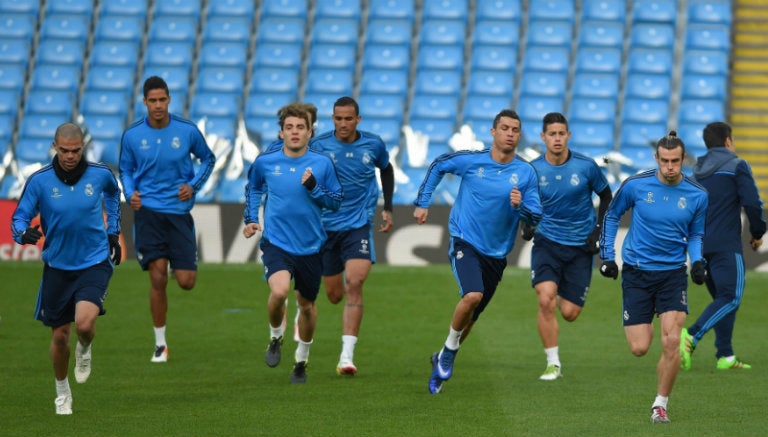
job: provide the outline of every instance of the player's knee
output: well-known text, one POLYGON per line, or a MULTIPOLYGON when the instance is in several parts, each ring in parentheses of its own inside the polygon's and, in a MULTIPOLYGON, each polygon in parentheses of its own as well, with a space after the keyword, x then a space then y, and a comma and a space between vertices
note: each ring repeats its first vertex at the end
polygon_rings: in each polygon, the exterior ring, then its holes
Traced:
POLYGON ((194 287, 196 282, 194 278, 190 279, 184 279, 178 278, 178 284, 182 289, 187 290, 192 290, 194 287))
POLYGON ((580 314, 580 308, 578 309, 574 309, 566 310, 561 312, 563 319, 569 322, 572 322, 576 320, 580 314))
POLYGON ((643 356, 648 352, 649 348, 648 346, 639 344, 630 344, 630 350, 633 355, 637 357, 641 357, 643 356))

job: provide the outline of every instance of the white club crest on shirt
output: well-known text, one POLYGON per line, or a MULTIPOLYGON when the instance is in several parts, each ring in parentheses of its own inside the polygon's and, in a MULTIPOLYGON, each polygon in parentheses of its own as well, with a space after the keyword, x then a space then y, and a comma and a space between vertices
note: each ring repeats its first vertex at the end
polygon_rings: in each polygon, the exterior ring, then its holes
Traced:
POLYGON ((578 175, 579 174, 572 174, 570 180, 570 184, 573 186, 578 186, 580 183, 580 179, 578 175))
POLYGON ((687 205, 687 201, 685 197, 680 197, 677 204, 678 208, 682 209, 686 209, 687 205))
POLYGON ((510 184, 515 185, 517 185, 519 182, 519 176, 517 173, 513 173, 510 177, 509 180, 510 184))
POLYGON ((87 196, 91 196, 94 194, 94 190, 92 184, 90 183, 88 183, 85 188, 85 193, 87 196))
POLYGON ((171 144, 172 148, 177 149, 181 146, 180 141, 181 140, 177 137, 174 137, 171 144))
POLYGON ((371 157, 369 153, 367 152, 366 152, 363 154, 362 161, 364 164, 369 164, 371 161, 371 157))
POLYGON ((464 251, 458 250, 456 254, 456 259, 458 260, 462 259, 464 255, 463 252, 464 251))

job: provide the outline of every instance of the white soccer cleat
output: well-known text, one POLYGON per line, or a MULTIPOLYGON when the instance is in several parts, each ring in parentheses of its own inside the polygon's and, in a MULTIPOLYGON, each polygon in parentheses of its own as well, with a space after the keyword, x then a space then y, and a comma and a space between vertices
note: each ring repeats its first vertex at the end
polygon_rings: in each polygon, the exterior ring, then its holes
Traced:
POLYGON ((55 398, 56 413, 58 415, 72 415, 72 399, 71 395, 62 395, 55 398))
POLYGON ((83 353, 82 348, 79 341, 76 347, 74 376, 77 383, 85 383, 89 377, 91 370, 91 348, 89 347, 87 348, 87 352, 83 353))
POLYGON ((157 363, 163 363, 168 361, 168 350, 167 346, 163 345, 164 346, 157 346, 153 355, 150 362, 157 363))
POLYGON ((339 362, 337 366, 337 372, 339 375, 354 376, 357 371, 356 367, 351 359, 345 357, 341 357, 339 362))
POLYGON ((544 373, 540 376, 539 380, 549 381, 553 381, 559 378, 563 378, 562 377, 561 367, 553 364, 549 364, 546 369, 544 373))

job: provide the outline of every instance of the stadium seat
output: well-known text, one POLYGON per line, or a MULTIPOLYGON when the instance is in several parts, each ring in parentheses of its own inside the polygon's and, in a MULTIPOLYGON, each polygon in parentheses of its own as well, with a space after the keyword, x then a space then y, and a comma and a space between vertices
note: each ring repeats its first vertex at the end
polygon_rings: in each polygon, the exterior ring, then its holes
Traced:
POLYGON ((63 114, 71 116, 75 107, 75 96, 77 95, 70 91, 64 90, 38 89, 33 88, 28 93, 25 99, 24 110, 24 114, 63 114))
POLYGON ((337 93, 306 92, 303 97, 304 102, 312 103, 317 107, 318 113, 318 127, 317 132, 322 132, 328 129, 327 124, 332 116, 333 112, 333 106, 335 102, 341 95, 337 93))
POLYGON ((478 20, 475 25, 472 37, 473 45, 479 44, 500 45, 517 45, 520 41, 520 26, 518 22, 512 21, 493 19, 485 19, 483 20, 478 20))
POLYGON ((633 2, 632 9, 632 24, 649 22, 650 23, 658 23, 675 24, 677 16, 677 0, 655 0, 651 1, 641 1, 633 2))
POLYGON ((539 127, 537 132, 541 132, 540 127, 541 121, 544 115, 550 112, 564 112, 564 96, 557 97, 523 96, 518 99, 517 107, 520 117, 526 119, 535 120, 535 125, 539 127))
POLYGON ((628 73, 644 73, 667 74, 671 74, 673 70, 673 54, 670 50, 664 49, 630 49, 627 62, 627 67, 628 73))
POLYGON ((21 97, 20 95, 21 91, 16 89, 10 89, 0 88, 0 114, 5 115, 13 115, 14 119, 19 108, 20 101, 21 97))
POLYGON ((86 43, 90 30, 90 15, 58 14, 52 14, 46 16, 41 24, 40 31, 40 40, 50 39, 54 40, 71 39, 86 43))
POLYGON ((199 20, 201 15, 201 2, 198 0, 165 0, 163 1, 157 1, 153 2, 155 20, 157 17, 172 16, 187 16, 199 20))
POLYGON ((0 64, 14 64, 24 66, 29 62, 30 56, 30 44, 27 40, 10 37, 0 37, 0 64))
POLYGON ((675 30, 673 25, 660 23, 644 23, 632 25, 630 32, 630 47, 662 48, 672 50, 675 42, 675 30))
POLYGON ((303 46, 299 44, 287 43, 260 43, 257 47, 254 56, 254 67, 274 67, 293 68, 297 69, 301 67, 303 46))
POLYGON ((654 147, 659 139, 667 135, 667 119, 655 123, 637 122, 624 122, 620 123, 620 150, 623 154, 623 149, 627 147, 648 148, 654 147))
POLYGON ((308 69, 323 68, 334 68, 354 70, 356 59, 356 46, 330 43, 318 43, 311 46, 309 52, 308 69))
POLYGON ((359 22, 357 20, 348 18, 333 18, 327 17, 315 20, 310 35, 310 41, 313 43, 319 43, 342 44, 357 47, 359 22))
POLYGON ((203 66, 198 71, 196 83, 196 92, 207 92, 234 93, 242 95, 245 87, 244 76, 243 72, 240 68, 208 66, 203 66))
POLYGON ((730 26, 732 22, 732 15, 731 6, 732 2, 728 0, 688 0, 688 23, 698 23, 721 24, 730 26))
POLYGON ((246 17, 255 17, 255 2, 248 0, 218 0, 207 2, 207 13, 208 19, 216 17, 237 17, 241 18, 246 17))
POLYGON ((566 86, 568 78, 567 73, 551 72, 543 72, 535 71, 531 72, 523 70, 519 87, 521 96, 533 95, 544 96, 561 96, 566 94, 566 86))
POLYGON ((190 117, 196 120, 205 116, 234 117, 238 116, 240 109, 240 94, 212 92, 198 92, 193 95, 190 106, 190 117))
POLYGON ((512 96, 514 93, 514 73, 511 71, 481 70, 471 69, 467 81, 467 96, 478 95, 501 96, 512 96))
POLYGON ((445 19, 466 20, 469 15, 468 1, 463 0, 422 0, 422 19, 445 19))
POLYGON ((361 119, 359 127, 360 130, 371 132, 379 135, 387 146, 388 149, 399 144, 400 140, 401 126, 401 118, 385 118, 387 117, 380 118, 365 116, 361 119))
POLYGON ((0 22, 0 38, 16 38, 31 43, 35 33, 36 20, 35 16, 24 14, 19 14, 11 13, 6 15, 4 14, 0 22))
POLYGON ((723 100, 713 99, 708 100, 704 99, 697 99, 695 100, 682 100, 679 105, 678 112, 678 120, 679 124, 690 123, 699 123, 706 124, 713 121, 725 119, 725 110, 723 100))
POLYGON ((597 122, 613 122, 617 117, 617 102, 615 98, 603 98, 581 97, 576 97, 571 100, 568 120, 574 122, 588 122, 592 123, 597 122))
POLYGON ((543 20, 547 21, 552 20, 559 20, 572 21, 576 15, 574 2, 570 0, 538 0, 529 3, 529 20, 543 20))
POLYGON ((82 68, 83 64, 85 44, 81 41, 77 40, 57 40, 48 39, 39 41, 35 56, 35 65, 53 65, 57 64, 70 65, 82 68))
POLYGON ((597 97, 606 98, 618 96, 619 92, 619 79, 618 75, 612 74, 586 73, 579 73, 574 76, 572 88, 573 97, 597 97))
POLYGON ((117 66, 136 67, 139 57, 139 47, 136 43, 125 41, 104 40, 106 41, 95 41, 91 50, 89 61, 91 65, 108 65, 117 66))
POLYGON ((89 147, 92 156, 88 158, 96 162, 100 162, 114 169, 119 168, 120 139, 102 139, 92 138, 89 147))
POLYGON ((657 123, 666 122, 669 117, 669 104, 666 100, 652 99, 629 98, 624 100, 622 115, 622 122, 634 122, 657 123))
POLYGON ((149 42, 146 47, 144 54, 144 62, 145 68, 148 66, 179 66, 191 69, 192 65, 194 44, 182 42, 175 42, 157 41, 155 42, 149 42))
POLYGON ((610 47, 623 49, 624 35, 624 23, 616 21, 587 21, 582 24, 579 32, 578 41, 580 47, 610 47))
POLYGON ((462 70, 464 63, 464 47, 457 45, 441 45, 425 44, 420 46, 417 55, 417 68, 457 70, 462 70))
POLYGON ((415 131, 427 135, 429 138, 429 144, 439 143, 443 143, 447 144, 451 137, 455 131, 455 119, 445 119, 425 117, 411 117, 408 124, 415 131))
POLYGON ((107 114, 89 113, 84 115, 83 123, 84 127, 92 137, 102 140, 120 140, 125 126, 125 119, 124 114, 107 114))
MULTIPOLYGON (((562 46, 528 46, 523 57, 523 68, 527 71, 539 71, 562 72, 567 72, 570 66, 570 49, 562 46)), ((584 53, 582 49, 579 54, 584 53)), ((514 59, 510 62, 515 63, 514 59)))
POLYGON ((414 88, 416 93, 440 94, 449 95, 459 95, 461 91, 461 86, 462 76, 461 72, 442 70, 417 70, 414 88))
POLYGON ((94 42, 113 40, 129 41, 140 45, 144 30, 144 20, 141 16, 125 15, 103 15, 96 23, 94 34, 94 42))
POLYGON ((85 89, 111 90, 133 92, 135 76, 135 69, 131 67, 111 66, 99 65, 101 66, 93 66, 88 72, 85 81, 85 89))
POLYGON ((621 72, 622 60, 622 54, 621 50, 615 49, 593 49, 585 48, 577 51, 576 56, 576 64, 575 68, 577 73, 589 72, 594 73, 607 73, 618 74, 621 72))
POLYGON ((359 21, 362 15, 361 4, 360 0, 315 0, 315 18, 324 18, 328 17, 335 18, 347 18, 359 21))
POLYGON ((204 127, 206 136, 209 135, 214 135, 234 141, 236 134, 236 124, 237 118, 230 116, 211 116, 203 114, 194 114, 193 116, 195 121, 205 115, 205 120, 204 127))
POLYGON ((253 70, 251 77, 251 92, 290 92, 295 93, 299 88, 300 83, 299 79, 300 73, 298 69, 291 68, 261 67, 253 70))
MULTIPOLYGON (((632 163, 631 166, 635 171, 640 171, 642 170, 656 168, 658 165, 655 160, 655 148, 650 145, 641 145, 637 146, 627 145, 623 145, 619 151, 621 154, 630 159, 632 163)), ((663 137, 666 134, 662 134, 663 137)))
POLYGON ((730 37, 730 28, 722 25, 692 24, 686 27, 686 50, 716 50, 729 51, 731 46, 730 37))
POLYGON ((216 66, 236 68, 240 69, 244 72, 247 65, 247 55, 248 47, 247 43, 235 42, 215 42, 211 41, 203 44, 198 55, 198 62, 200 67, 216 66))
POLYGON ((410 46, 395 44, 390 45, 378 44, 367 44, 363 50, 363 55, 362 64, 363 68, 390 69, 395 69, 408 70, 410 63, 410 46))
POLYGON ((31 83, 32 87, 39 89, 64 90, 73 93, 77 92, 81 77, 80 76, 81 69, 77 66, 65 65, 53 65, 45 64, 43 65, 37 65, 32 72, 31 83))
POLYGON ((430 19, 432 20, 424 20, 419 31, 419 39, 420 43, 435 44, 451 44, 464 45, 466 38, 466 23, 462 20, 430 19))
POLYGON ((423 94, 415 93, 409 106, 411 118, 429 118, 451 120, 455 121, 458 114, 458 107, 459 97, 452 95, 439 95, 423 94))
POLYGON ((189 89, 191 72, 188 68, 175 66, 152 66, 154 67, 144 69, 144 73, 140 83, 141 85, 149 77, 154 75, 163 78, 168 86, 173 100, 176 94, 187 94, 189 89))
POLYGON ((29 1, 4 1, 0 3, 0 12, 5 16, 8 14, 23 14, 37 17, 43 2, 29 1))
POLYGON ((365 68, 362 73, 360 88, 360 93, 388 93, 402 95, 404 96, 408 91, 408 72, 404 69, 396 70, 365 68))
POLYGON ((614 123, 612 118, 610 121, 602 122, 581 122, 569 120, 569 129, 571 132, 571 137, 569 141, 569 147, 576 151, 581 152, 593 157, 600 156, 614 149, 614 123))
POLYGON ((96 90, 86 90, 82 95, 79 105, 80 112, 83 114, 103 114, 120 115, 123 117, 128 114, 129 106, 128 94, 122 91, 96 90))
POLYGON ((14 154, 20 168, 32 163, 48 163, 51 161, 53 154, 51 143, 56 127, 54 127, 53 132, 50 137, 20 137, 15 146, 14 150, 14 154))
POLYGON ((0 89, 7 89, 20 90, 24 88, 26 73, 26 65, 4 64, 0 62, 0 89))
POLYGON ((413 23, 411 19, 371 19, 366 27, 365 39, 366 45, 371 44, 397 44, 410 46, 413 39, 412 31, 413 29, 413 23))
POLYGON ((354 71, 350 70, 324 68, 324 69, 317 68, 309 71, 306 77, 305 87, 305 91, 309 93, 335 93, 341 95, 352 95, 354 79, 354 71))
POLYGON ((281 0, 277 1, 266 1, 262 3, 261 12, 262 16, 266 17, 289 18, 295 17, 298 18, 306 19, 308 9, 307 0, 281 0))
POLYGON ((522 19, 522 13, 523 9, 521 0, 476 0, 475 10, 476 20, 491 19, 495 19, 520 23, 522 19))
POLYGON ((683 56, 683 74, 686 75, 690 73, 697 74, 714 74, 727 75, 729 72, 729 61, 727 53, 719 50, 687 50, 683 56))
POLYGON ((706 149, 703 138, 703 129, 705 125, 701 123, 687 123, 679 125, 677 130, 678 136, 683 142, 685 145, 687 153, 697 155, 696 151, 701 151, 706 149))
POLYGON ((415 7, 414 0, 368 0, 368 11, 369 19, 376 19, 380 18, 389 19, 403 19, 413 21, 415 16, 415 7))
POLYGON ((361 94, 357 100, 363 119, 370 117, 378 119, 385 118, 402 119, 405 108, 405 97, 400 95, 390 94, 361 94))
POLYGON ((671 78, 669 74, 632 73, 627 75, 625 82, 625 97, 636 97, 650 99, 668 99, 672 92, 671 78))
POLYGON ((198 32, 198 23, 197 19, 191 16, 163 16, 161 15, 154 18, 149 25, 149 41, 168 41, 194 43, 198 32))
POLYGON ((500 110, 511 107, 511 100, 510 96, 485 96, 471 95, 466 98, 463 106, 462 117, 464 120, 471 119, 480 119, 484 118, 491 120, 500 110))
POLYGON ((689 74, 681 84, 681 99, 725 99, 727 96, 727 80, 725 76, 721 75, 689 74))
POLYGON ((245 188, 248 183, 248 177, 241 177, 233 179, 222 178, 216 191, 215 198, 217 202, 226 203, 245 203, 245 188))
POLYGON ((50 114, 32 113, 23 115, 19 131, 19 138, 41 138, 50 141, 54 138, 56 128, 60 125, 71 120, 71 114, 61 113, 50 114))
POLYGON ((287 93, 278 93, 259 92, 249 94, 246 100, 244 114, 245 117, 270 117, 276 127, 277 119, 277 111, 282 107, 292 102, 296 99, 296 94, 292 95, 287 93))
MULTIPOLYGON (((490 128, 491 130, 493 120, 488 116, 493 113, 493 109, 490 112, 485 114, 481 117, 464 117, 463 124, 470 127, 477 140, 483 143, 485 147, 489 147, 493 139, 490 133, 490 128)), ((496 108, 494 112, 498 113, 501 108, 496 108)))
POLYGON ((562 46, 570 48, 573 38, 573 21, 536 20, 531 20, 527 32, 527 46, 562 46))
POLYGON ((261 22, 257 26, 257 43, 269 42, 290 43, 303 43, 305 36, 305 19, 267 16, 262 18, 261 22))
MULTIPOLYGON (((3 111, 3 106, 6 103, 0 103, 0 156, 4 156, 6 150, 10 144, 15 124, 15 112, 16 108, 14 106, 14 112, 12 116, 9 112, 3 111)), ((0 90, 0 97, 4 96, 3 90, 0 90)))
POLYGON ((472 69, 489 70, 514 71, 517 65, 517 46, 505 46, 482 44, 478 44, 473 47, 470 61, 472 69))
POLYGON ((581 8, 582 16, 583 21, 595 20, 608 21, 612 21, 624 23, 626 16, 626 1, 622 0, 583 0, 581 8))
POLYGON ((141 0, 142 1, 130 0, 100 0, 100 7, 102 19, 104 15, 121 16, 128 16, 144 18, 147 16, 148 10, 147 1, 141 0))

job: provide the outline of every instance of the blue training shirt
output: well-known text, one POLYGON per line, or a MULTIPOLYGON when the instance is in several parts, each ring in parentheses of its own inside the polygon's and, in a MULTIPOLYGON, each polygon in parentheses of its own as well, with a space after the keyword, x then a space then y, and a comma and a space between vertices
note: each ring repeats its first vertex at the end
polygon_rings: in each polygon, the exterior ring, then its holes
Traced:
POLYGON ((592 193, 599 193, 608 187, 607 179, 593 159, 571 150, 569 158, 562 165, 553 165, 546 161, 545 155, 540 156, 531 162, 538 175, 543 214, 536 231, 548 239, 569 246, 583 246, 596 223, 596 214, 592 199, 592 193))
POLYGON ((156 129, 151 126, 145 117, 129 126, 123 134, 121 141, 121 151, 119 161, 120 176, 127 201, 136 190, 141 194, 142 206, 158 212, 176 214, 188 213, 194 205, 194 197, 184 202, 178 198, 179 187, 183 184, 189 184, 196 194, 203 186, 214 168, 215 157, 197 126, 190 121, 171 114, 169 124, 161 129, 156 129), (199 159, 201 164, 196 174, 190 154, 199 159))
POLYGON ((329 156, 335 165, 340 182, 344 190, 344 197, 340 207, 337 211, 323 210, 323 225, 327 231, 337 231, 355 229, 361 227, 372 220, 379 197, 379 187, 377 182, 375 168, 384 169, 389 163, 389 154, 383 141, 378 135, 363 131, 358 131, 359 136, 353 143, 345 143, 338 140, 332 130, 313 138, 310 143, 310 147, 329 156))
POLYGON ((259 210, 264 193, 269 199, 264 208, 263 238, 293 255, 306 255, 318 253, 327 237, 322 225, 321 212, 323 208, 334 210, 339 208, 343 195, 342 189, 332 161, 324 154, 311 150, 296 158, 286 156, 281 149, 259 155, 249 169, 244 216, 244 224, 259 223, 259 210), (313 190, 309 190, 300 182, 306 168, 311 168, 317 183, 313 190))
POLYGON ((631 223, 623 244, 622 253, 623 262, 643 270, 670 270, 686 264, 686 251, 692 262, 702 259, 702 245, 708 201, 706 190, 687 175, 676 185, 666 185, 658 179, 657 169, 645 171, 632 176, 624 181, 616 193, 606 213, 600 243, 601 259, 606 260, 615 260, 615 238, 618 230, 620 218, 627 210, 632 209, 631 223))
POLYGON ((52 164, 46 165, 28 178, 12 218, 12 238, 21 245, 22 234, 29 226, 33 218, 39 213, 42 232, 45 238, 43 247, 42 260, 51 267, 66 270, 78 270, 90 267, 108 259, 110 251, 107 234, 120 234, 120 191, 117 181, 109 168, 101 164, 89 163, 85 171, 76 184, 71 186, 64 183, 57 177, 52 164), (107 217, 105 230, 104 211, 107 217))
POLYGON ((441 155, 431 164, 419 190, 415 205, 424 208, 429 208, 433 192, 446 173, 450 173, 462 177, 459 191, 449 216, 449 235, 465 240, 481 253, 489 257, 503 258, 512 250, 517 232, 518 223, 521 218, 534 225, 540 221, 542 211, 535 169, 521 157, 515 157, 510 163, 502 164, 493 160, 489 149, 478 151, 462 151, 441 155), (517 208, 513 208, 509 200, 510 193, 515 186, 522 193, 522 202, 517 208))

